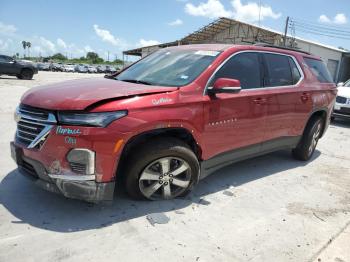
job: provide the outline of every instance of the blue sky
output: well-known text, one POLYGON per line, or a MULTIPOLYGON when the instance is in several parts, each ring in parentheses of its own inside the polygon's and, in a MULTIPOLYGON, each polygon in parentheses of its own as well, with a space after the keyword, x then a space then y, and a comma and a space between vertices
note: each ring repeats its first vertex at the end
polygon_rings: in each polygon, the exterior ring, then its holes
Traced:
MULTIPOLYGON (((98 52, 105 59, 109 50, 111 58, 121 57, 121 51, 145 45, 177 40, 207 24, 219 16, 227 16, 257 24, 257 4, 260 0, 146 0, 148 1, 138 0, 117 1, 105 0, 96 1, 70 0, 51 1, 43 0, 19 1, 0 0, 0 53, 12 55, 17 52, 23 55, 22 40, 30 41, 32 45, 32 54, 51 55, 59 51, 73 57, 80 57, 88 51, 98 52)), ((286 16, 302 19, 322 25, 336 26, 350 32, 350 9, 349 0, 312 0, 304 1, 296 0, 292 1, 280 0, 261 0, 262 5, 261 18, 261 25, 283 32, 286 16)), ((337 47, 341 46, 350 49, 350 40, 339 39, 302 33, 297 30, 295 35, 301 37, 337 47)))

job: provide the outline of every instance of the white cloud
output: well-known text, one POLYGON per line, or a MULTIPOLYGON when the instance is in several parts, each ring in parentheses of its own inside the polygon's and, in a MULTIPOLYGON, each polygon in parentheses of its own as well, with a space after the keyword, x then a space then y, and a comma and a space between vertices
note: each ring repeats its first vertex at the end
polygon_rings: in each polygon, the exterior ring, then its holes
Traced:
POLYGON ((13 41, 12 39, 8 39, 4 40, 0 39, 0 51, 3 52, 7 51, 11 45, 12 45, 13 41))
POLYGON ((334 23, 337 24, 346 24, 347 22, 347 16, 346 18, 345 14, 341 13, 338 13, 334 18, 334 23))
POLYGON ((242 4, 241 0, 231 0, 232 10, 227 10, 222 3, 218 0, 209 0, 206 2, 201 2, 197 7, 191 3, 187 3, 185 6, 185 12, 191 15, 196 16, 201 16, 211 18, 211 19, 221 17, 228 17, 249 22, 255 22, 259 20, 259 12, 260 14, 260 19, 263 20, 266 18, 270 18, 277 19, 281 16, 281 13, 275 13, 270 6, 266 5, 262 5, 260 9, 258 3, 253 2, 249 2, 246 4, 242 4))
POLYGON ((84 51, 87 52, 94 52, 94 48, 93 50, 89 45, 85 45, 87 46, 84 46, 84 51))
POLYGON ((43 49, 44 50, 50 52, 54 52, 56 51, 55 44, 49 40, 43 37, 39 37, 39 41, 40 45, 43 49))
POLYGON ((231 3, 234 9, 234 13, 233 17, 236 19, 251 22, 255 22, 259 20, 259 12, 260 14, 260 19, 263 20, 266 18, 278 19, 281 15, 281 13, 275 13, 270 6, 265 5, 261 5, 261 8, 258 7, 260 6, 256 3, 251 2, 246 4, 247 5, 243 5, 240 0, 232 0, 231 3))
POLYGON ((321 15, 318 20, 320 21, 318 22, 325 23, 329 23, 332 21, 325 15, 321 15))
POLYGON ((97 35, 98 36, 103 40, 101 41, 107 42, 115 46, 119 45, 120 43, 120 39, 119 39, 114 36, 107 30, 99 28, 99 26, 95 24, 96 25, 93 25, 94 30, 97 35))
POLYGON ((173 26, 179 26, 183 24, 183 21, 181 19, 177 19, 173 21, 168 23, 168 25, 173 26))
POLYGON ((65 41, 60 38, 58 38, 57 41, 57 45, 62 48, 65 49, 67 48, 67 43, 66 45, 65 41))
POLYGON ((193 16, 202 16, 210 18, 225 17, 230 17, 232 16, 232 12, 228 11, 225 10, 225 8, 219 0, 209 0, 205 3, 201 3, 200 2, 198 6, 196 6, 191 3, 187 3, 185 6, 185 12, 193 16))
POLYGON ((13 25, 5 24, 1 22, 0 23, 0 33, 5 34, 14 34, 17 30, 17 28, 13 25))
POLYGON ((145 46, 149 46, 156 45, 160 44, 160 42, 156 40, 150 40, 140 39, 140 42, 139 40, 138 46, 144 47, 145 46))
POLYGON ((319 17, 318 21, 321 23, 327 23, 331 24, 331 23, 340 25, 348 23, 347 22, 347 18, 344 13, 339 13, 335 15, 333 19, 331 19, 327 16, 323 14, 319 17))

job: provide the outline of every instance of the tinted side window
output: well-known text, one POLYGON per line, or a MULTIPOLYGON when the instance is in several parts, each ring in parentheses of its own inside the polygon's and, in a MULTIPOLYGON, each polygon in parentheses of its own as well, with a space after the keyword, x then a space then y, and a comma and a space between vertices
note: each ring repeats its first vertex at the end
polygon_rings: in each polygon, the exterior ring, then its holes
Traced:
POLYGON ((260 66, 259 57, 257 53, 241 53, 234 56, 225 63, 218 71, 215 75, 214 79, 210 84, 212 85, 216 79, 221 78, 228 78, 240 80, 242 89, 259 88, 262 86, 261 83, 260 66))
POLYGON ((308 66, 312 72, 317 78, 321 83, 333 83, 332 77, 331 76, 327 68, 323 62, 322 61, 310 58, 304 58, 305 61, 308 66))
POLYGON ((0 61, 3 62, 11 62, 13 59, 10 57, 6 56, 2 55, 4 56, 0 56, 0 61))
POLYGON ((293 85, 293 80, 292 71, 290 66, 289 57, 287 56, 275 54, 264 54, 265 60, 267 65, 268 73, 268 78, 265 84, 267 87, 282 86, 293 85))
POLYGON ((296 65, 294 60, 290 57, 288 57, 289 59, 289 61, 292 73, 292 77, 293 85, 297 83, 300 79, 301 78, 301 74, 296 65))

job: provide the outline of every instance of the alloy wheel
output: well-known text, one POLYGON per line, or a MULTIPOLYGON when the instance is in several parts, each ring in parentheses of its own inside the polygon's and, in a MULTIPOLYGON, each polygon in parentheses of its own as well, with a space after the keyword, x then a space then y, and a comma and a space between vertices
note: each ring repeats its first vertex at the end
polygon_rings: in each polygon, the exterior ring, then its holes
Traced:
POLYGON ((321 123, 318 123, 317 128, 316 126, 316 130, 313 134, 311 139, 311 143, 309 147, 309 155, 312 154, 312 153, 315 149, 321 134, 321 123))
POLYGON ((156 160, 149 164, 142 172, 139 179, 139 186, 140 190, 145 197, 152 200, 172 199, 180 195, 187 190, 191 182, 191 169, 188 163, 183 159, 175 157, 165 157, 156 160))

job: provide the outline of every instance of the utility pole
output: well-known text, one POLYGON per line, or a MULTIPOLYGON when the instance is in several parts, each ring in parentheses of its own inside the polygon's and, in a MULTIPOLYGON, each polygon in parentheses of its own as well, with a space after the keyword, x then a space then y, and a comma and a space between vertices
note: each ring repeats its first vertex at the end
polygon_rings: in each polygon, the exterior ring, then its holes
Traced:
POLYGON ((261 0, 259 0, 259 18, 258 23, 259 21, 259 28, 261 26, 261 22, 260 24, 261 18, 261 0))
POLYGON ((109 51, 107 51, 107 60, 109 63, 109 51))
POLYGON ((283 42, 283 46, 286 47, 287 34, 289 23, 289 19, 290 19, 288 15, 287 17, 285 27, 284 38, 283 42))

